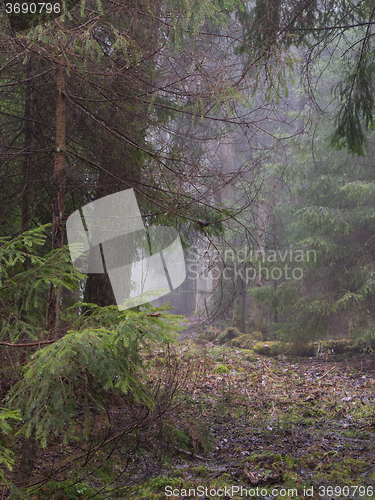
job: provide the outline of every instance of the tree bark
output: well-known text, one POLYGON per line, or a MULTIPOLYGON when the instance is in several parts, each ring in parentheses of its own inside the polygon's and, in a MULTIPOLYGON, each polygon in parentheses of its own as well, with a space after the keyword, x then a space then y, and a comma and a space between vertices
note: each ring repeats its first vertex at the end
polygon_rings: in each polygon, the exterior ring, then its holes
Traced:
POLYGON ((103 307, 110 305, 115 305, 116 302, 108 274, 106 272, 101 274, 89 274, 86 285, 85 289, 84 298, 84 302, 96 304, 97 305, 103 307))
MULTIPOLYGON (((102 307, 116 304, 116 301, 107 271, 103 273, 90 273, 88 276, 85 287, 84 296, 84 302, 88 303, 92 303, 102 307)), ((100 170, 97 185, 96 195, 98 199, 116 192, 117 186, 113 177, 103 170, 100 170)))
MULTIPOLYGON (((30 80, 32 67, 30 58, 29 58, 26 65, 25 78, 25 96, 24 119, 24 144, 23 167, 23 179, 21 217, 21 231, 24 232, 29 229, 29 191, 30 187, 31 159, 32 132, 31 129, 31 84, 30 80)), ((26 363, 27 355, 27 348, 23 348, 20 354, 19 362, 22 367, 26 363)), ((27 271, 29 263, 29 259, 26 258, 23 264, 24 271, 27 271)), ((26 342, 28 340, 28 336, 25 331, 21 336, 22 340, 26 342)), ((21 312, 21 319, 26 322, 26 316, 25 312, 21 312)), ((27 253, 27 248, 24 246, 24 252, 27 253)))
MULTIPOLYGON (((66 140, 65 93, 65 69, 61 62, 55 62, 56 86, 57 95, 56 102, 56 153, 54 167, 52 199, 53 224, 52 231, 52 250, 63 248, 63 188, 66 140)), ((53 331, 58 327, 59 301, 60 291, 51 284, 50 286, 47 309, 47 328, 51 338, 53 331)))
POLYGON ((14 479, 15 485, 19 488, 26 487, 31 474, 34 467, 34 463, 37 453, 38 445, 35 439, 35 429, 33 429, 31 436, 23 441, 22 447, 20 453, 20 458, 15 472, 14 479))
POLYGON ((238 275, 236 281, 235 294, 234 311, 233 315, 232 326, 238 329, 240 332, 245 333, 245 323, 246 301, 246 288, 245 283, 241 276, 238 275))
MULTIPOLYGON (((65 70, 63 64, 55 63, 56 85, 57 96, 56 101, 56 153, 54 167, 52 194, 52 211, 53 215, 52 236, 52 250, 63 248, 63 189, 65 157, 66 135, 65 100, 65 70)), ((23 442, 20 454, 20 459, 15 472, 15 481, 18 487, 23 487, 27 486, 28 481, 32 474, 35 460, 37 454, 38 444, 35 438, 35 429, 33 429, 30 437, 25 439, 23 442)), ((49 332, 48 338, 52 338, 53 333, 56 329, 58 324, 59 302, 60 290, 56 290, 51 283, 49 292, 47 308, 47 328, 49 332)), ((26 220, 26 201, 25 203, 25 210, 22 214, 25 218, 22 219, 22 223, 26 220)))
MULTIPOLYGON (((269 229, 268 224, 270 209, 270 204, 266 200, 262 200, 259 205, 258 214, 257 242, 257 249, 260 253, 260 258, 263 259, 266 254, 266 243, 269 229)), ((265 279, 264 274, 258 276, 258 286, 263 286, 265 279)))
MULTIPOLYGON (((21 222, 22 226, 22 232, 27 231, 29 224, 29 193, 30 171, 30 160, 31 138, 31 95, 31 85, 29 80, 31 73, 30 59, 27 63, 26 69, 25 98, 24 121, 24 144, 23 167, 23 180, 22 203, 22 218, 21 222)), ((27 261, 25 261, 25 271, 27 268, 27 261)))

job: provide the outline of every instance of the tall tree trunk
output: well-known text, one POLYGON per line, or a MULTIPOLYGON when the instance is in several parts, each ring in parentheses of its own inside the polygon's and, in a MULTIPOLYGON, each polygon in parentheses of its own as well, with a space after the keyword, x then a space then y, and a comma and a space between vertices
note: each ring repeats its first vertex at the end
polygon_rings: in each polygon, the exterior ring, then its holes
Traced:
MULTIPOLYGON (((29 80, 31 73, 31 69, 30 58, 27 63, 26 70, 25 97, 24 122, 24 144, 23 167, 23 180, 22 203, 22 232, 27 231, 29 224, 29 193, 30 171, 31 127, 31 85, 29 80)), ((25 271, 27 267, 27 261, 25 261, 25 271)))
POLYGON ((109 278, 108 273, 103 273, 99 274, 93 273, 94 274, 89 274, 87 279, 84 296, 84 302, 96 304, 97 305, 103 307, 116 304, 116 302, 111 283, 109 278))
MULTIPOLYGON (((266 246, 267 238, 269 231, 269 222, 270 206, 269 202, 265 200, 261 200, 259 206, 258 211, 257 244, 257 250, 259 253, 262 262, 266 253, 266 246)), ((258 276, 258 285, 263 287, 265 278, 264 279, 264 274, 258 276)))
MULTIPOLYGON (((25 74, 25 96, 24 119, 24 144, 23 167, 22 209, 21 210, 21 231, 24 232, 28 230, 29 226, 29 189, 31 166, 31 114, 31 84, 29 80, 31 76, 31 61, 29 57, 27 62, 25 74)), ((26 363, 27 355, 27 348, 22 348, 20 355, 19 362, 22 367, 26 363)), ((26 258, 23 264, 23 270, 27 272, 29 260, 26 258)), ((23 332, 21 336, 22 340, 27 341, 28 336, 26 332, 23 332)), ((21 320, 26 321, 26 316, 24 312, 21 312, 21 320)), ((24 252, 27 253, 27 250, 24 246, 24 252)))
POLYGON ((35 429, 33 429, 30 437, 25 439, 24 440, 21 448, 19 461, 16 468, 14 475, 14 482, 17 487, 20 488, 27 486, 28 481, 31 477, 32 471, 34 467, 34 464, 38 449, 38 445, 35 439, 35 429))
MULTIPOLYGON (((262 199, 259 204, 258 212, 257 231, 257 251, 259 252, 260 260, 262 263, 266 257, 266 250, 267 238, 270 231, 269 222, 271 207, 270 200, 262 199)), ((265 320, 264 307, 258 303, 254 303, 254 309, 257 329, 261 330, 264 340, 267 340, 268 336, 265 327, 265 320)), ((256 282, 257 286, 263 286, 265 282, 265 274, 259 272, 256 282)), ((272 196, 275 188, 274 181, 274 177, 266 178, 266 186, 272 185, 272 196)), ((271 196, 271 194, 266 192, 265 195, 271 196)))
MULTIPOLYGON (((31 71, 32 67, 30 57, 26 66, 25 79, 26 77, 25 88, 24 128, 24 145, 23 168, 22 210, 21 215, 22 232, 27 231, 29 227, 29 190, 31 167, 31 141, 32 137, 31 130, 31 84, 29 80, 31 76, 31 71)), ((37 444, 35 441, 35 430, 33 430, 31 436, 23 441, 19 457, 14 476, 15 483, 17 487, 21 487, 25 485, 32 472, 33 466, 37 451, 37 444)), ((27 348, 23 348, 20 354, 19 362, 21 366, 25 365, 27 358, 27 348)), ((25 272, 28 267, 28 262, 26 259, 23 265, 25 272)), ((28 337, 25 332, 21 338, 26 341, 28 337)))
MULTIPOLYGON (((105 273, 90 273, 88 276, 85 287, 84 296, 84 302, 88 303, 92 303, 103 307, 116 304, 116 301, 108 273, 104 272, 105 273)), ((108 174, 105 170, 100 170, 97 185, 97 197, 100 198, 112 194, 117 191, 117 186, 114 182, 113 177, 108 174)))
MULTIPOLYGON (((56 153, 54 167, 52 198, 53 226, 52 229, 52 250, 63 248, 63 191, 64 171, 66 138, 65 95, 65 69, 62 62, 55 62, 56 86, 57 95, 56 100, 56 153)), ((51 337, 58 324, 59 302, 60 291, 51 284, 50 286, 47 309, 47 328, 51 337)))
MULTIPOLYGON (((55 67, 57 96, 56 101, 56 154, 55 158, 52 195, 53 224, 52 229, 52 249, 58 249, 63 247, 63 190, 66 135, 65 104, 65 70, 63 65, 56 63, 55 67)), ((31 476, 37 451, 38 445, 35 439, 35 429, 33 429, 30 437, 25 439, 21 447, 20 458, 15 473, 15 482, 18 487, 26 486, 28 481, 31 476)), ((59 290, 55 290, 54 286, 50 285, 47 309, 47 327, 50 338, 57 326, 59 307, 59 290)), ((22 224, 26 223, 26 209, 29 198, 25 198, 25 213, 23 203, 22 220, 22 224)), ((30 104, 26 100, 25 109, 30 110, 30 104)), ((30 113, 26 124, 26 128, 30 118, 30 113)), ((26 131, 25 133, 25 144, 26 142, 26 131)), ((31 94, 27 94, 29 99, 31 94)), ((29 168, 29 162, 26 167, 29 168)))
POLYGON ((245 323, 246 301, 246 289, 245 282, 239 274, 236 279, 235 293, 234 310, 232 324, 233 327, 237 328, 240 332, 245 333, 245 323))

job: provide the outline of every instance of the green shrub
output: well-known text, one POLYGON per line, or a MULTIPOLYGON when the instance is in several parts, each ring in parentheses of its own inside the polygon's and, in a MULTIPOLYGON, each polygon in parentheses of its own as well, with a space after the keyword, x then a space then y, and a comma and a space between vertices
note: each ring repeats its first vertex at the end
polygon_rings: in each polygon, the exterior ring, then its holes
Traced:
POLYGON ((85 483, 73 483, 70 481, 59 482, 51 481, 44 485, 38 493, 38 498, 42 500, 45 499, 53 498, 56 500, 73 500, 78 499, 83 500, 87 499, 91 497, 95 494, 95 491, 85 483))
POLYGON ((228 367, 224 365, 221 364, 217 366, 215 370, 215 373, 222 375, 223 374, 229 373, 230 371, 228 367))
POLYGON ((0 340, 16 341, 21 337, 34 340, 42 339, 46 334, 45 329, 47 300, 49 288, 51 284, 55 287, 62 287, 70 291, 78 290, 80 281, 85 277, 72 266, 71 259, 68 247, 52 251, 45 255, 43 251, 50 225, 48 224, 21 234, 15 238, 0 237, 0 340), (24 268, 26 262, 28 268, 24 268))
POLYGON ((103 404, 109 393, 120 395, 131 394, 134 401, 153 407, 153 402, 144 389, 145 366, 140 349, 148 350, 174 341, 174 332, 179 328, 178 323, 181 317, 167 314, 165 305, 157 309, 144 305, 145 310, 131 309, 120 312, 116 306, 99 307, 93 304, 80 304, 90 309, 90 316, 80 316, 65 336, 35 353, 27 367, 21 380, 13 386, 9 396, 8 407, 22 411, 25 424, 21 430, 27 438, 34 427, 37 438, 44 448, 51 439, 59 435, 64 438, 64 443, 81 435, 75 418, 80 406, 86 408, 83 419, 84 438, 89 437, 91 430, 91 420, 95 414, 105 412, 103 404))

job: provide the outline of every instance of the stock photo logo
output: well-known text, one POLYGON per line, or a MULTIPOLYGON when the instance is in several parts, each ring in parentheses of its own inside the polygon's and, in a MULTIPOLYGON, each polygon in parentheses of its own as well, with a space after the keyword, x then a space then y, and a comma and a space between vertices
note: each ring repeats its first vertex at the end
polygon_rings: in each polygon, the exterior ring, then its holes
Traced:
POLYGON ((146 228, 143 223, 141 215, 133 189, 129 189, 105 197, 85 205, 70 216, 66 223, 69 248, 72 262, 76 269, 86 274, 93 273, 108 273, 116 301, 119 310, 123 310, 152 301, 169 293, 182 284, 186 277, 185 260, 179 235, 174 228, 162 226, 153 226, 146 228))

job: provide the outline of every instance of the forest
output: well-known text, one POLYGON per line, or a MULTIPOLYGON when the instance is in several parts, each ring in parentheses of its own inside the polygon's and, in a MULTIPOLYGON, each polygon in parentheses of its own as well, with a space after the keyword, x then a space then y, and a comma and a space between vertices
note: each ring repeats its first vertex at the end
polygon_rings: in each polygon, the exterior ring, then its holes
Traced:
POLYGON ((114 0, 6 0, 0 6, 0 482, 2 500, 177 499, 372 499, 375 494, 375 143, 375 0, 114 0))

